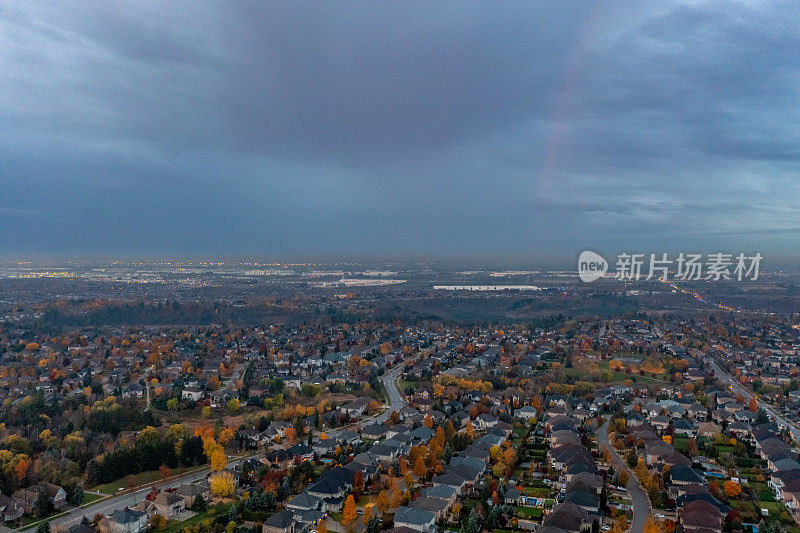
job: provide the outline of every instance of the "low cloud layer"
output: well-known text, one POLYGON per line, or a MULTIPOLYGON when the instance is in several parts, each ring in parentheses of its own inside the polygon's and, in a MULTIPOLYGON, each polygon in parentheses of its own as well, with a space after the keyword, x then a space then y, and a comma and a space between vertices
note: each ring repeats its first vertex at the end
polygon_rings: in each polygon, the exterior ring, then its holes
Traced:
POLYGON ((301 254, 305 253, 573 255, 585 247, 650 251, 690 249, 757 250, 794 256, 800 237, 800 25, 795 3, 530 3, 154 2, 9 4, 0 13, 0 253, 301 254))

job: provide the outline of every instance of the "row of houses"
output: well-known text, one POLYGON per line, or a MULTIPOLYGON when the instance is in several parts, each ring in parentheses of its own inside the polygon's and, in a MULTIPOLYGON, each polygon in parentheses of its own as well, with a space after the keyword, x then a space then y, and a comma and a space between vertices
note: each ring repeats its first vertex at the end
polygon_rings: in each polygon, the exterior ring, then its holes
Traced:
POLYGON ((595 458, 585 446, 579 429, 580 421, 573 417, 560 414, 548 418, 545 423, 549 445, 547 457, 552 467, 562 473, 556 486, 560 491, 558 497, 559 501, 544 518, 542 524, 543 528, 549 528, 553 531, 574 532, 586 532, 598 528, 602 521, 600 506, 600 496, 605 482, 599 472, 595 458))

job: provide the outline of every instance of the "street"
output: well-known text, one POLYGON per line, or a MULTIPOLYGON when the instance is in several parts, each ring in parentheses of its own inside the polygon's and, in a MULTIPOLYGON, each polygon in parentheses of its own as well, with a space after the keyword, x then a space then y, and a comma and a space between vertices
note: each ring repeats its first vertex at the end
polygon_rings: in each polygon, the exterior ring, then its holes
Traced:
POLYGON ((609 441, 607 429, 608 422, 606 421, 597 432, 597 442, 600 449, 604 446, 608 449, 614 464, 618 471, 626 470, 629 476, 627 488, 631 499, 633 510, 633 517, 630 527, 630 532, 639 532, 643 531, 647 518, 652 515, 652 508, 649 498, 634 473, 628 466, 626 462, 620 457, 609 441))
MULTIPOLYGON (((151 490, 153 485, 162 490, 203 479, 210 473, 210 467, 205 468, 171 478, 163 482, 157 482, 135 490, 122 493, 83 508, 72 509, 69 514, 52 519, 50 523, 53 529, 65 529, 81 521, 84 516, 91 520, 97 513, 109 514, 116 510, 132 506, 142 501, 151 490)), ((405 400, 398 387, 396 381, 402 370, 402 366, 398 366, 381 377, 382 382, 389 398, 389 403, 386 409, 378 414, 360 421, 354 427, 358 429, 374 423, 381 423, 388 419, 392 411, 398 411, 406 405, 405 400)), ((334 436, 346 427, 327 432, 330 436, 334 436)), ((235 466, 240 459, 229 462, 229 467, 235 466)))
MULTIPOLYGON (((745 397, 748 401, 753 397, 753 393, 743 386, 732 376, 726 372, 710 357, 706 357, 704 360, 709 366, 720 381, 727 384, 732 391, 745 397)), ((757 403, 759 407, 769 414, 771 420, 777 423, 780 428, 787 427, 791 433, 792 439, 796 442, 800 442, 800 428, 795 424, 791 423, 784 418, 771 406, 760 399, 756 398, 757 403)))
POLYGON ((392 411, 400 411, 406 404, 405 400, 397 386, 396 380, 402 371, 402 366, 398 366, 380 378, 389 397, 389 405, 387 409, 373 420, 369 422, 365 421, 359 423, 360 427, 373 423, 382 423, 390 416, 392 411))
MULTIPOLYGON (((122 509, 133 506, 142 501, 151 490, 153 486, 161 490, 177 487, 184 484, 204 479, 210 473, 210 467, 206 467, 181 475, 175 476, 162 482, 153 483, 133 491, 127 491, 83 508, 75 508, 67 514, 50 520, 50 524, 53 529, 66 529, 81 521, 84 516, 91 520, 97 513, 109 514, 116 510, 122 509)), ((232 467, 238 464, 239 459, 230 462, 228 466, 232 467)))
POLYGON ((396 381, 402 371, 402 366, 397 366, 380 378, 389 398, 389 403, 385 410, 377 414, 350 425, 334 429, 326 432, 329 437, 334 437, 343 431, 348 430, 358 430, 374 423, 380 424, 388 419, 392 411, 399 411, 407 404, 397 385, 396 381))

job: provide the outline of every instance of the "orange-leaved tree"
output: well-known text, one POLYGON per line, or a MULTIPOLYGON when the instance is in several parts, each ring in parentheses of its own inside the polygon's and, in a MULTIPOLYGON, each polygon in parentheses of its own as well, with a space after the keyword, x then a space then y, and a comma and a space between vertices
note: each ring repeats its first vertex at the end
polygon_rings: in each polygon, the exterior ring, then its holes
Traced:
POLYGON ((349 494, 345 502, 343 513, 343 521, 346 523, 350 523, 354 522, 357 518, 357 511, 355 501, 352 494, 349 494))

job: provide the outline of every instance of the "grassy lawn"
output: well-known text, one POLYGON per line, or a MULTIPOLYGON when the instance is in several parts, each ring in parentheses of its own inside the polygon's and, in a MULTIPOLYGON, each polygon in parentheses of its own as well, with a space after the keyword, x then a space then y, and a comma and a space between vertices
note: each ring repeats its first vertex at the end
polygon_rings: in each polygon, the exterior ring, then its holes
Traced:
POLYGON ((106 497, 103 495, 87 493, 84 493, 84 497, 83 501, 81 505, 82 506, 89 504, 95 501, 104 497, 106 497))
POLYGON ((523 491, 526 495, 539 498, 545 498, 549 497, 552 491, 550 488, 525 487, 523 487, 523 491))
MULTIPOLYGON (((125 477, 106 484, 96 486, 91 489, 102 493, 111 495, 115 494, 122 488, 136 487, 141 485, 153 483, 162 480, 161 474, 156 470, 152 471, 147 471, 125 477)), ((201 469, 208 465, 201 465, 190 468, 177 468, 172 470, 172 475, 178 475, 201 469)))
POLYGON ((406 390, 406 388, 411 387, 415 389, 415 391, 419 383, 415 382, 403 380, 399 380, 398 383, 398 387, 400 388, 401 392, 406 390))
POLYGON ((758 498, 760 500, 767 502, 775 502, 774 494, 770 488, 764 483, 752 483, 751 488, 758 498))
MULTIPOLYGON (((23 530, 34 527, 31 525, 38 522, 42 519, 35 516, 30 515, 28 516, 23 516, 22 519, 21 526, 17 529, 23 530)), ((51 515, 46 518, 49 520, 55 518, 65 513, 59 513, 57 514, 51 515)))
POLYGON ((161 533, 181 533, 185 527, 191 527, 197 524, 200 524, 207 519, 211 519, 213 520, 222 517, 227 517, 230 505, 220 505, 209 509, 204 512, 198 513, 194 516, 182 522, 173 520, 169 520, 161 533))
POLYGON ((93 489, 106 494, 114 494, 120 490, 118 489, 124 489, 158 481, 162 478, 158 471, 147 471, 144 472, 116 480, 112 482, 97 486, 93 489))
POLYGON ((540 488, 543 489, 551 490, 551 488, 546 484, 539 480, 532 480, 525 484, 526 487, 540 488))
MULTIPOLYGON (((645 375, 639 375, 638 371, 634 371, 629 374, 623 371, 619 372, 609 367, 610 359, 602 361, 591 361, 598 366, 598 372, 609 371, 613 374, 612 382, 620 382, 629 379, 637 382, 649 384, 661 384, 668 383, 668 379, 662 379, 659 377, 653 378, 651 373, 645 372, 645 375)), ((590 375, 589 364, 578 363, 572 367, 563 369, 564 373, 569 376, 582 377, 590 375)), ((624 357, 628 356, 633 357, 642 357, 646 362, 647 358, 639 354, 631 353, 633 354, 617 354, 617 357, 624 357)), ((662 373, 655 376, 660 376, 669 377, 662 373)))
POLYGON ((743 522, 758 522, 759 518, 759 512, 751 501, 739 500, 730 501, 732 507, 740 513, 743 522))
POLYGON ((755 505, 760 509, 766 509, 770 512, 770 517, 777 518, 780 514, 785 509, 782 503, 773 501, 772 502, 764 501, 760 501, 755 505))
POLYGON ((518 516, 526 518, 533 518, 540 519, 543 515, 543 508, 525 507, 516 507, 516 509, 518 516))

